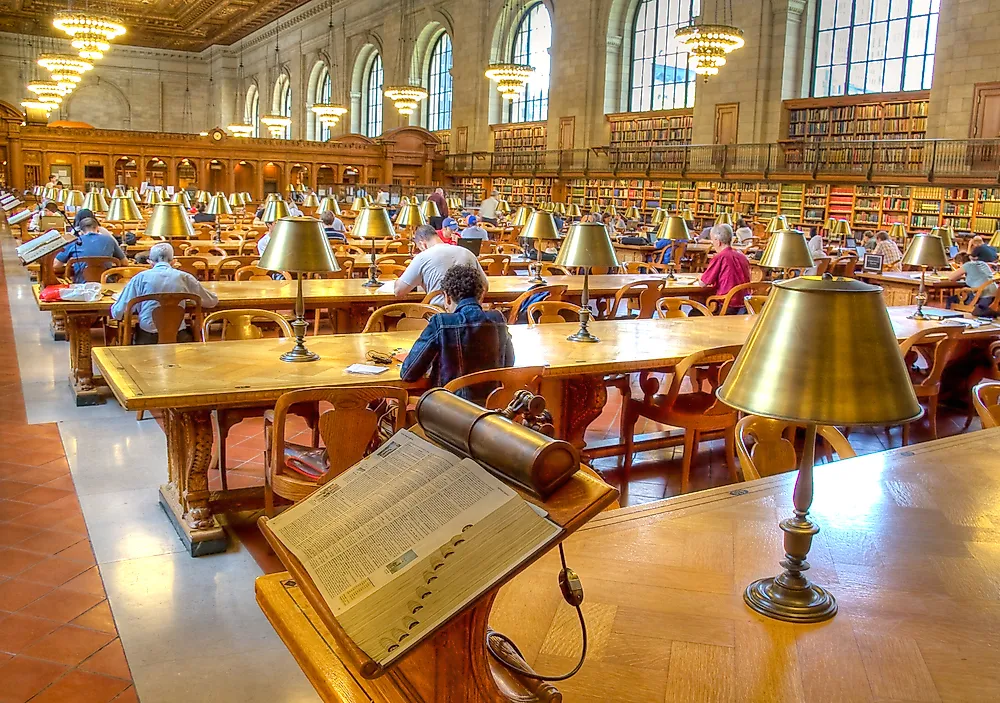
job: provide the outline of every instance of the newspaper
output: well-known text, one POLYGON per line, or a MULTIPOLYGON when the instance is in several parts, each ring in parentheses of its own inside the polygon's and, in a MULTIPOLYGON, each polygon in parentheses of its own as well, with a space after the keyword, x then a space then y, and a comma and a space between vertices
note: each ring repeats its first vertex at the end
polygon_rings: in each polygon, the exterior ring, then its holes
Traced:
POLYGON ((75 235, 53 229, 17 247, 16 252, 20 260, 25 264, 31 263, 54 251, 58 250, 76 239, 75 235))
POLYGON ((556 538, 562 529, 473 461, 460 458, 403 429, 377 451, 297 505, 268 522, 273 533, 298 558, 348 635, 371 657, 383 665, 394 660, 556 538))

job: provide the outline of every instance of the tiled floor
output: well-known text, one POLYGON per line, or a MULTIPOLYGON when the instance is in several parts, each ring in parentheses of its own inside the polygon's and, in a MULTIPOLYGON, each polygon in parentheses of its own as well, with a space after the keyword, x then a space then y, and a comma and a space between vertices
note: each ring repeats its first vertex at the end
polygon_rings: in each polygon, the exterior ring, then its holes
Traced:
MULTIPOLYGON (((57 428, 54 424, 27 425, 7 296, 0 298, 0 389, 5 401, 0 408, 0 581, 0 703, 97 703, 137 701, 129 668, 115 626, 57 428)), ((3 287, 3 271, 0 267, 0 291, 3 287)))

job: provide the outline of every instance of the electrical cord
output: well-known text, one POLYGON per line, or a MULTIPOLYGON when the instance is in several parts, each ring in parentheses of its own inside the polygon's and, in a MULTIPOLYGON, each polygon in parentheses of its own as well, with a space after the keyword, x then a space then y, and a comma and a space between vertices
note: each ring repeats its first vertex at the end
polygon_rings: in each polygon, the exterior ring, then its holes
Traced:
POLYGON ((588 644, 587 629, 581 606, 583 599, 583 591, 581 582, 575 572, 567 566, 563 546, 560 542, 559 551, 562 568, 559 575, 559 583, 564 599, 575 608, 580 623, 582 638, 582 649, 580 657, 575 667, 567 673, 560 675, 546 676, 520 667, 508 661, 494 649, 493 639, 499 640, 508 646, 523 660, 524 658, 517 646, 505 635, 493 631, 487 636, 486 645, 491 655, 502 664, 521 676, 535 680, 549 682, 558 682, 571 678, 580 670, 586 659, 588 644))

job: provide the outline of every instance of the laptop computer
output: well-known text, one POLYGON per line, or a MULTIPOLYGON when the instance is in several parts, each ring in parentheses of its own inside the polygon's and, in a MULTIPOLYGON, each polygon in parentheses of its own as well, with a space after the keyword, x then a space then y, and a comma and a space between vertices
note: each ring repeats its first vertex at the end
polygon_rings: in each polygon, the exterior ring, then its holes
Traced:
POLYGON ((457 245, 466 249, 473 253, 476 257, 480 256, 483 240, 481 239, 469 239, 461 238, 457 240, 457 245))

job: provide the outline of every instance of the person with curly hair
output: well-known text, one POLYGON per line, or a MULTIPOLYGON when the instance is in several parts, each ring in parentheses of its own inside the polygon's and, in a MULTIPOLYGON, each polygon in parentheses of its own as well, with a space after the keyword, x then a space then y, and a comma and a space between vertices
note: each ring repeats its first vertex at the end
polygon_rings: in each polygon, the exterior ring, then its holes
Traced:
MULTIPOLYGON (((457 378, 476 372, 514 366, 513 344, 503 315, 497 310, 483 310, 481 302, 486 290, 479 266, 457 265, 448 270, 441 282, 447 312, 433 315, 404 360, 400 373, 403 381, 414 382, 427 375, 434 386, 442 386, 457 378)), ((482 404, 492 389, 477 386, 461 390, 459 395, 468 400, 482 404)))

